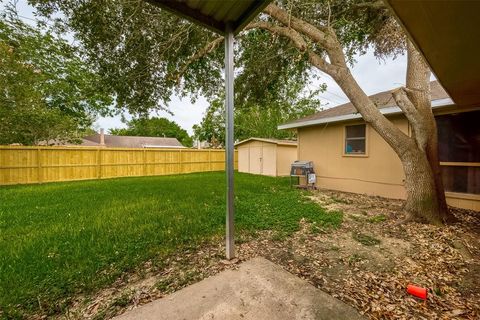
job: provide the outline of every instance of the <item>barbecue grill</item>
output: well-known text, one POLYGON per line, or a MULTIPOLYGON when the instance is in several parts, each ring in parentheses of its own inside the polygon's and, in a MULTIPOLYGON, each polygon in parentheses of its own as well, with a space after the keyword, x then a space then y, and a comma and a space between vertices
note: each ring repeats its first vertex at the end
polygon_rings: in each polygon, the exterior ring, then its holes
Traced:
POLYGON ((309 188, 316 189, 316 176, 314 171, 313 162, 311 161, 296 161, 291 164, 290 181, 292 186, 292 181, 296 176, 297 182, 296 187, 309 188), (300 177, 304 177, 306 184, 304 185, 300 185, 300 177))

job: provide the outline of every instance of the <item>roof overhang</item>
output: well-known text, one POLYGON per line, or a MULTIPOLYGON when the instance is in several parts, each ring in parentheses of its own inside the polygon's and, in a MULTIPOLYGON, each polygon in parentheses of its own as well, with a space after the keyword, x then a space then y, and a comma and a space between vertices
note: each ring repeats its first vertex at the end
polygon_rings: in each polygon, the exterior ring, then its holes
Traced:
POLYGON ((269 4, 273 0, 146 0, 165 9, 175 14, 183 17, 197 24, 199 24, 217 33, 224 35, 228 25, 235 34, 239 32, 269 4))
POLYGON ((480 48, 480 21, 478 17, 480 10, 480 1, 462 0, 449 1, 407 0, 384 0, 391 8, 411 39, 426 59, 439 81, 458 106, 471 106, 480 103, 480 60, 479 56, 480 48))
MULTIPOLYGON (((310 126, 332 123, 348 121, 353 120, 362 119, 361 113, 353 113, 351 114, 341 115, 332 117, 316 119, 308 120, 285 124, 278 126, 278 130, 287 129, 291 129, 310 126)), ((449 98, 445 98, 431 101, 432 109, 434 110, 452 106, 456 104, 449 98)), ((379 109, 382 114, 388 116, 403 114, 403 111, 397 106, 388 107, 379 109)))
POLYGON ((261 138, 251 137, 253 138, 249 138, 236 143, 235 142, 235 146, 237 146, 253 141, 257 141, 275 144, 277 145, 288 146, 296 147, 298 145, 297 141, 290 141, 284 140, 286 141, 278 140, 274 140, 266 138, 261 138))

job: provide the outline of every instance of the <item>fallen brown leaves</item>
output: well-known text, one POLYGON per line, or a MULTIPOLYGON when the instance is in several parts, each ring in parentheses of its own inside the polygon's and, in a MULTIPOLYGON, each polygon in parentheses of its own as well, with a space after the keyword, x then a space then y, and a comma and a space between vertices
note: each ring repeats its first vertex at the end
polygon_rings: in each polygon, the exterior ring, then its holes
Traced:
POLYGON ((452 209, 459 220, 457 224, 443 228, 413 223, 397 226, 396 222, 402 218, 402 201, 360 195, 321 190, 312 192, 312 198, 327 210, 344 211, 344 221, 341 227, 335 230, 323 229, 302 220, 300 230, 291 237, 280 238, 270 231, 259 232, 254 238, 240 235, 241 243, 237 246, 238 260, 233 263, 224 261, 223 239, 213 239, 199 248, 188 250, 172 256, 158 266, 149 262, 134 273, 124 275, 112 287, 97 294, 94 298, 80 297, 65 316, 69 318, 108 318, 168 294, 226 269, 236 268, 237 264, 258 255, 265 257, 357 309, 370 319, 480 319, 480 213, 456 209, 452 209), (428 288, 428 301, 420 301, 406 293, 406 287, 409 283, 428 288), (351 235, 362 234, 361 242, 351 235), (364 237, 370 241, 362 243, 364 237))
POLYGON ((288 270, 306 279, 314 285, 353 306, 371 319, 478 319, 480 315, 479 239, 480 213, 451 208, 461 222, 444 228, 414 223, 398 226, 394 225, 401 217, 402 202, 398 201, 360 195, 327 191, 319 191, 312 195, 320 204, 332 210, 342 210, 345 214, 343 226, 337 230, 318 234, 311 234, 308 224, 304 223, 303 229, 280 246, 263 244, 260 248, 265 248, 261 254, 282 265, 288 270), (411 283, 428 288, 429 296, 425 303, 414 298, 406 293, 406 286, 411 283), (379 240, 380 245, 368 246, 352 242, 351 232, 361 232, 379 240), (387 219, 373 219, 383 214, 387 219))

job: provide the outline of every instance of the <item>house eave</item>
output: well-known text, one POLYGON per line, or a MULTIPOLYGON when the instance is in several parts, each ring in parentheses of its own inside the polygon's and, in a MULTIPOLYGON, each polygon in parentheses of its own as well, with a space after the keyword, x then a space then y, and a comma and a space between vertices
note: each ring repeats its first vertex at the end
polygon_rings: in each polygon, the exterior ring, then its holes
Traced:
POLYGON ((258 141, 263 142, 270 143, 283 146, 293 146, 295 147, 299 144, 295 141, 289 142, 275 141, 265 138, 258 138, 252 137, 235 143, 235 147, 244 144, 248 142, 254 141, 258 141))
POLYGON ((403 28, 409 38, 416 46, 418 50, 425 58, 435 76, 452 99, 458 108, 477 106, 480 102, 480 62, 478 58, 480 31, 480 25, 478 17, 480 10, 480 1, 462 0, 439 1, 425 0, 384 0, 385 4, 389 7, 399 23, 403 28))
MULTIPOLYGON (((350 114, 338 116, 319 119, 308 120, 294 123, 289 123, 278 126, 278 130, 292 129, 302 127, 312 126, 317 125, 329 123, 334 123, 348 121, 352 120, 361 119, 362 117, 360 113, 353 113, 350 114)), ((431 101, 433 110, 455 105, 451 98, 444 98, 431 101)), ((397 115, 403 113, 401 109, 397 106, 390 107, 384 108, 378 110, 384 115, 397 115)))

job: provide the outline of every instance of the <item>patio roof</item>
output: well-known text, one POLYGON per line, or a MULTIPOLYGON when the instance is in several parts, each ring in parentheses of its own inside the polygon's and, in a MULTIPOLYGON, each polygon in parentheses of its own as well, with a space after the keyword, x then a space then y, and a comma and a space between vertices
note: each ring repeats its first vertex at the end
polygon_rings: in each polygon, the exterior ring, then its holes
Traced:
POLYGON ((480 48, 480 23, 478 17, 480 10, 480 1, 468 1, 464 0, 452 1, 430 1, 420 0, 416 1, 394 0, 384 0, 391 8, 406 31, 428 62, 432 70, 455 103, 460 106, 468 106, 480 103, 480 59, 478 55, 480 48))
POLYGON ((195 23, 206 27, 214 32, 224 35, 228 24, 230 25, 234 34, 238 33, 242 28, 262 11, 268 4, 272 0, 224 0, 220 1, 216 0, 148 0, 148 1, 189 20, 195 23))

